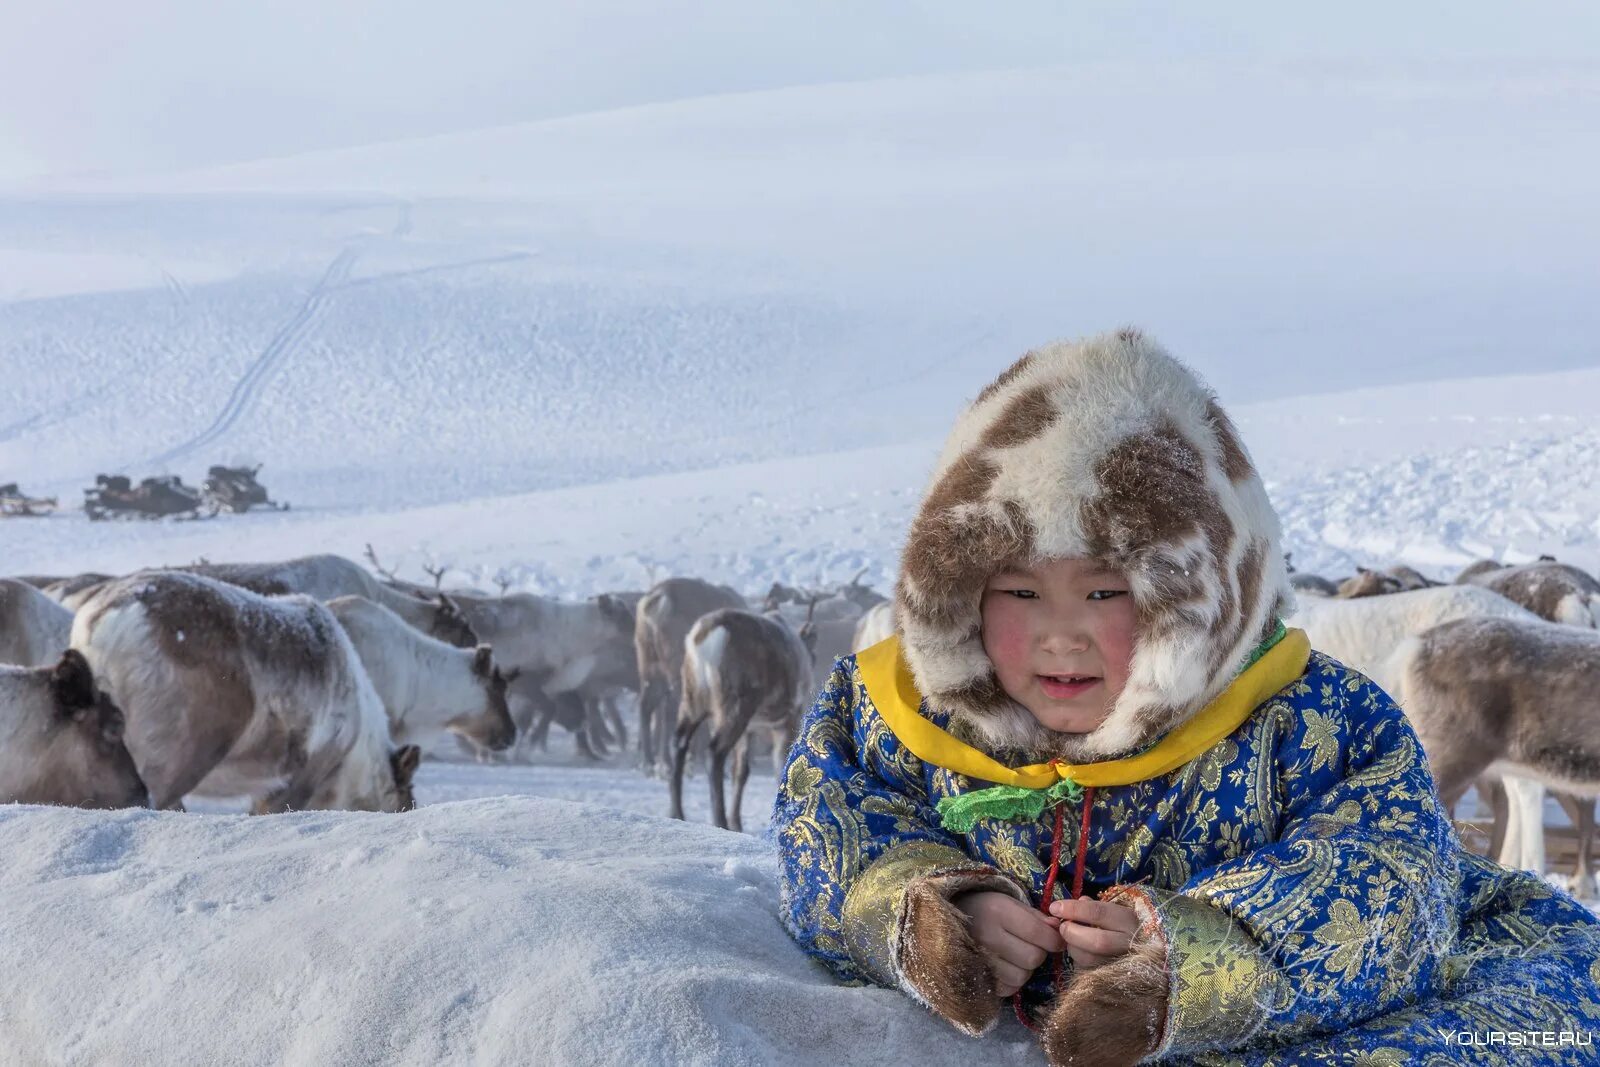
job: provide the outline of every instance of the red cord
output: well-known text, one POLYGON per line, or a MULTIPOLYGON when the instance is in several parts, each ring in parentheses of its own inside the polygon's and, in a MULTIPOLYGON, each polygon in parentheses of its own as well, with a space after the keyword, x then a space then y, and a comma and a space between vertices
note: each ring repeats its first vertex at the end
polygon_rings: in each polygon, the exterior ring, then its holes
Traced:
MULTIPOLYGON (((1071 898, 1076 899, 1082 896, 1085 873, 1091 809, 1094 795, 1094 786, 1084 790, 1082 816, 1075 860, 1071 898)), ((1056 805, 1052 834, 1051 857, 1040 905, 1041 912, 1048 915, 1059 871, 1059 862, 1066 801, 1062 800, 1056 805)), ((1037 1032, 1037 1027, 1028 1017, 1023 1007, 1022 994, 1020 989, 1012 998, 1014 1012, 1019 1021, 1030 1030, 1037 1032)), ((1053 955, 1053 969, 1056 988, 1060 989, 1063 979, 1065 952, 1053 955)))

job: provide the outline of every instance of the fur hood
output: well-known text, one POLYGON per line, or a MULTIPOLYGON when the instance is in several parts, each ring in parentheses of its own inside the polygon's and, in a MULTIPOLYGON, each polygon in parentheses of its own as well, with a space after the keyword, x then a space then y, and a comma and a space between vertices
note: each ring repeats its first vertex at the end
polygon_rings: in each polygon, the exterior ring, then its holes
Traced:
POLYGON ((1277 519, 1250 458, 1214 395, 1189 369, 1133 329, 1080 341, 1056 343, 1025 355, 983 391, 957 419, 906 541, 894 597, 902 648, 920 691, 931 707, 952 713, 952 725, 996 748, 1084 763, 1131 753, 1195 714, 1230 684, 1236 670, 1293 602, 1277 519), (1063 557, 1102 559, 1127 575, 1137 611, 1137 632, 1128 682, 1104 724, 1086 735, 1051 732, 1004 692, 982 645, 980 603, 988 577, 1009 561, 1037 561, 1063 557))

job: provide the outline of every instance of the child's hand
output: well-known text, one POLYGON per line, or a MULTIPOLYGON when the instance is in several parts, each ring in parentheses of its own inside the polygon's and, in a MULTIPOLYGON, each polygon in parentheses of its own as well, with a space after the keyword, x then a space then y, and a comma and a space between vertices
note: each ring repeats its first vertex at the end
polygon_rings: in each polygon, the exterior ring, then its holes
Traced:
POLYGON ((951 903, 969 917, 969 933, 988 959, 994 975, 996 995, 1005 998, 1017 992, 1050 954, 1064 951, 1066 946, 1056 931, 1054 921, 1005 893, 990 891, 975 891, 956 897, 951 903))
POLYGON ((1060 920, 1059 932, 1077 969, 1081 971, 1099 967, 1128 953, 1140 924, 1135 911, 1131 907, 1084 898, 1059 900, 1050 905, 1050 914, 1060 920))

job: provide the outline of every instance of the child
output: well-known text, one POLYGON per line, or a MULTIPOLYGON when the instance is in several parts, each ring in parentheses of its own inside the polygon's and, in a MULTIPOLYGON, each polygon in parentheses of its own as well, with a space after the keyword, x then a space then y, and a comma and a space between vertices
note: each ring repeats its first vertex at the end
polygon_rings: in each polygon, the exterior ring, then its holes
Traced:
POLYGON ((786 924, 799 943, 842 978, 900 988, 970 1035, 990 1029, 1008 998, 1055 1064, 1126 1064, 1147 1058, 1236 1063, 1455 1063, 1512 1037, 1551 1062, 1590 1062, 1600 1019, 1600 927, 1586 910, 1530 873, 1511 872, 1463 851, 1441 807, 1416 737, 1394 702, 1370 681, 1317 652, 1279 621, 1292 604, 1276 515, 1227 415, 1189 371, 1136 331, 1031 352, 982 392, 958 420, 904 547, 896 598, 898 637, 839 661, 792 748, 772 820, 782 851, 786 924))

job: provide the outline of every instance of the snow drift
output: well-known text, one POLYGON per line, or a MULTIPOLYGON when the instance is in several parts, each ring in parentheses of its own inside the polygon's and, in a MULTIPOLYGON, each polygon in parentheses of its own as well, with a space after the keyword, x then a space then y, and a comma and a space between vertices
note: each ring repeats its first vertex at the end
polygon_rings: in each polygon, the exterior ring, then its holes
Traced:
POLYGON ((9 807, 0 810, 0 888, 8 904, 0 918, 0 963, 12 981, 0 1013, 0 1062, 326 1064, 880 1064, 887 1052, 903 1063, 966 1065, 980 1048, 988 1063, 1041 1063, 1033 1038, 1013 1022, 975 1045, 896 991, 839 986, 791 942, 777 921, 776 863, 770 846, 755 838, 696 825, 545 799, 502 797, 437 805, 398 817, 324 812, 261 817, 9 807))

